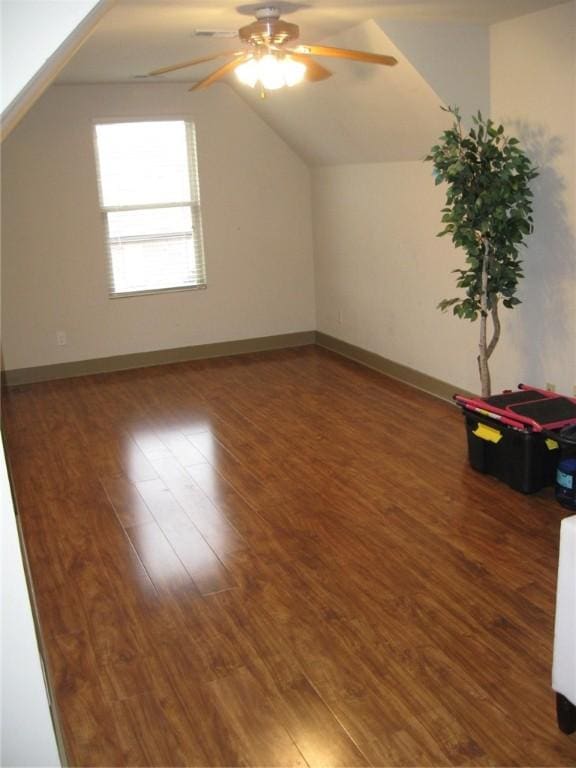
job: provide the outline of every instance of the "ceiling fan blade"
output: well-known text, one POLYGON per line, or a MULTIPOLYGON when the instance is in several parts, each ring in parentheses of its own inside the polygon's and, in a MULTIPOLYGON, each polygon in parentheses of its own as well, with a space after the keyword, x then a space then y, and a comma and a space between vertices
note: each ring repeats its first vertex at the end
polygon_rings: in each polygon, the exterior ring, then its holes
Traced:
POLYGON ((373 63, 392 66, 398 63, 396 59, 391 56, 359 51, 318 45, 300 45, 295 48, 295 52, 302 55, 313 55, 347 59, 369 63, 373 63))
POLYGON ((198 58, 177 64, 160 68, 150 72, 147 76, 155 76, 171 72, 188 67, 207 62, 220 58, 232 56, 238 56, 243 54, 243 51, 230 51, 211 55, 206 57, 198 58))
POLYGON ((243 54, 240 58, 236 58, 226 63, 202 80, 194 84, 189 90, 190 91, 200 90, 209 86, 216 81, 220 79, 236 68, 241 63, 249 59, 251 55, 243 54))
POLYGON ((326 79, 332 76, 332 72, 327 69, 310 57, 288 49, 283 49, 289 54, 291 58, 304 64, 307 69, 305 79, 313 82, 326 79))

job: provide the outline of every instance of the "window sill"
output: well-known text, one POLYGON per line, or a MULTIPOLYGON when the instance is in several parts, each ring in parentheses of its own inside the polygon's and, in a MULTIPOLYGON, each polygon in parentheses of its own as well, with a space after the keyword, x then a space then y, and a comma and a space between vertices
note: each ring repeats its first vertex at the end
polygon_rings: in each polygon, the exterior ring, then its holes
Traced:
POLYGON ((110 299, 121 299, 170 293, 189 291, 203 290, 207 288, 207 283, 191 286, 182 286, 158 289, 153 289, 128 292, 122 292, 110 293, 108 297, 110 299))

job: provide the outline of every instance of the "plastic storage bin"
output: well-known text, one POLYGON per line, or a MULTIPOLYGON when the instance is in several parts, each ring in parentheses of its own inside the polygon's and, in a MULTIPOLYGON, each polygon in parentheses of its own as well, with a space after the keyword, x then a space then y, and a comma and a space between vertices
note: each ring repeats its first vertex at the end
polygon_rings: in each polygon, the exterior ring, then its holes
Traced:
POLYGON ((553 485, 560 453, 558 443, 537 433, 516 429, 474 413, 465 412, 466 429, 470 464, 475 470, 495 477, 504 482, 515 490, 527 494, 533 493, 547 486, 553 485))
POLYGON ((455 394, 454 399, 462 408, 466 423, 470 465, 478 471, 489 474, 505 482, 512 488, 523 493, 532 493, 546 486, 553 485, 556 479, 556 471, 560 458, 561 430, 576 423, 576 399, 520 384, 517 392, 507 392, 487 398, 474 398, 455 394))
POLYGON ((561 454, 556 473, 556 485, 555 494, 559 503, 566 508, 571 510, 576 511, 576 425, 568 426, 561 430, 560 435, 560 440, 561 454))

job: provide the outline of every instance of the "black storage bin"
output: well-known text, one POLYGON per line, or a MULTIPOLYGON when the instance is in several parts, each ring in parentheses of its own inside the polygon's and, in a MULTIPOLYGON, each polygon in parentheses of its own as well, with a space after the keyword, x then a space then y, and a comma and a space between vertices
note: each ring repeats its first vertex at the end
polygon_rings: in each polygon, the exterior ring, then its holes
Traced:
POLYGON ((519 492, 529 494, 554 484, 556 469, 559 460, 560 452, 558 444, 541 433, 515 429, 501 422, 464 409, 470 466, 477 471, 494 476, 519 492))

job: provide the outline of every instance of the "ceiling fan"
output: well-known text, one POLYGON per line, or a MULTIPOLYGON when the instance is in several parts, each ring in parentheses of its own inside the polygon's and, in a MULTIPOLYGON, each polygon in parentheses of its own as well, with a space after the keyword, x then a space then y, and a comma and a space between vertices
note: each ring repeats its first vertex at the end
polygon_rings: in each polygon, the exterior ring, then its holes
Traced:
POLYGON ((312 58, 312 56, 339 58, 368 63, 392 66, 398 61, 392 56, 318 45, 299 44, 289 47, 299 36, 299 26, 280 19, 280 10, 275 7, 262 7, 255 12, 256 21, 239 29, 238 36, 245 47, 238 51, 230 51, 187 61, 157 69, 149 73, 150 77, 160 75, 222 58, 229 59, 223 65, 191 87, 191 91, 199 90, 207 87, 233 71, 241 82, 252 87, 259 86, 263 98, 266 91, 294 85, 303 80, 318 81, 328 78, 332 73, 312 58))

